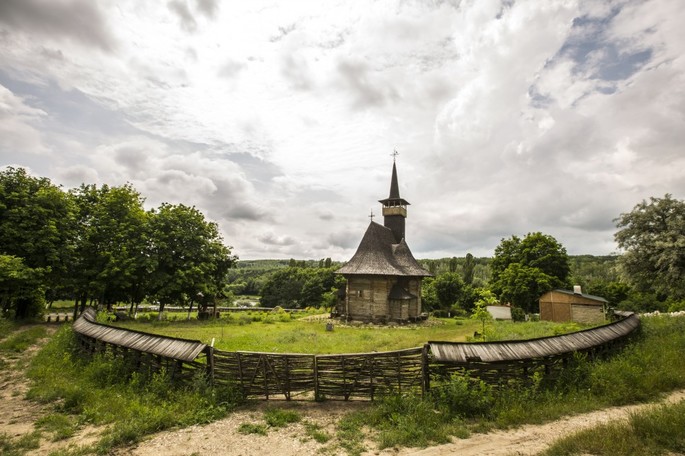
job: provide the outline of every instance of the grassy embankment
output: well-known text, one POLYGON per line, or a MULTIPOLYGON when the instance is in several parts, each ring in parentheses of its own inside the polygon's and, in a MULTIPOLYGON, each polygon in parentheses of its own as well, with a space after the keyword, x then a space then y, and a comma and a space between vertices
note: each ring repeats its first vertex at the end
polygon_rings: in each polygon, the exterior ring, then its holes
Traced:
MULTIPOLYGON (((389 398, 367 412, 351 414, 340 422, 338 432, 351 455, 362 452, 363 430, 367 425, 374 429, 380 448, 396 446, 423 446, 447 442, 451 436, 466 437, 472 432, 480 432, 495 428, 503 429, 524 424, 548 422, 564 416, 615 406, 654 400, 664 393, 685 387, 685 363, 681 362, 685 349, 685 318, 653 317, 643 319, 642 333, 621 353, 605 361, 589 362, 581 357, 554 382, 548 382, 541 378, 534 378, 531 385, 510 385, 497 391, 480 382, 469 381, 456 377, 424 398, 417 397, 389 398)), ((597 429, 560 443, 550 454, 664 454, 670 451, 682 451, 685 439, 681 404, 650 414, 642 414, 628 424, 597 429), (637 446, 643 436, 646 442, 643 447, 637 446), (644 430, 629 436, 638 426, 644 430), (661 425, 669 420, 673 423, 667 426, 661 425), (643 448, 632 451, 621 448, 643 448)))
MULTIPOLYGON (((191 387, 170 387, 168 379, 164 373, 147 376, 131 374, 123 362, 106 357, 98 357, 88 363, 74 355, 74 338, 70 326, 65 325, 32 360, 26 372, 32 383, 27 398, 46 404, 50 411, 35 423, 35 431, 20 437, 13 437, 0 432, 0 454, 15 455, 29 454, 37 448, 41 437, 57 441, 69 438, 85 426, 96 426, 103 430, 96 444, 80 447, 73 446, 59 451, 56 455, 106 454, 116 447, 137 442, 145 435, 172 427, 211 422, 226 415, 238 401, 231 390, 212 388, 199 376, 191 387)), ((1 325, 6 337, 0 343, 0 350, 18 352, 25 350, 27 345, 44 336, 45 327, 38 327, 14 332, 12 327, 1 325)))

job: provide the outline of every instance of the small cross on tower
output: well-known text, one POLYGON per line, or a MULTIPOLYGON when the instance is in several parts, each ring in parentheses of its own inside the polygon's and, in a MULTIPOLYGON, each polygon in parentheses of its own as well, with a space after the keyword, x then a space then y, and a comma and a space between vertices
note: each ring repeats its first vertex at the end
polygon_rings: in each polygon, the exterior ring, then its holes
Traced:
POLYGON ((370 218, 371 222, 373 222, 373 218, 376 216, 372 213, 374 212, 371 210, 370 215, 368 217, 370 218))
POLYGON ((394 149, 392 154, 390 154, 393 158, 393 162, 395 162, 397 154, 398 155, 399 155, 399 151, 398 153, 396 149, 394 149))

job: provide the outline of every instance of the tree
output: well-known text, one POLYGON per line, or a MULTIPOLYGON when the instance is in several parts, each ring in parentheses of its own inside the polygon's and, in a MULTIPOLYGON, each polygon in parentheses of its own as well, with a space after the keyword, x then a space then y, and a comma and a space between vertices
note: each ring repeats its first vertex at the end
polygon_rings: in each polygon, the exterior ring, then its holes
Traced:
POLYGON ((463 280, 466 285, 471 285, 473 281, 474 277, 475 267, 476 265, 474 257, 471 253, 467 253, 464 264, 462 276, 463 280))
POLYGON ((160 319, 166 304, 175 303, 188 304, 198 301, 205 306, 221 297, 226 291, 224 287, 228 270, 235 264, 236 257, 232 256, 230 248, 224 245, 215 223, 206 221, 203 214, 194 207, 164 203, 158 210, 149 212, 150 236, 150 257, 154 265, 150 283, 150 295, 160 302, 160 319))
POLYGON ((649 202, 644 200, 635 206, 631 212, 621 214, 615 221, 619 230, 614 237, 620 249, 625 250, 619 261, 632 282, 641 291, 652 291, 679 299, 685 298, 685 201, 674 199, 669 193, 662 198, 651 197, 649 202))
POLYGON ((276 271, 267 281, 264 285, 261 291, 260 304, 265 307, 274 307, 279 306, 288 308, 299 307, 302 296, 302 291, 306 278, 302 268, 289 266, 287 268, 276 271))
POLYGON ((0 254, 0 304, 3 317, 12 317, 19 319, 34 317, 40 314, 42 301, 42 291, 40 284, 42 270, 36 270, 25 265, 22 258, 10 255, 0 254))
POLYGON ((434 280, 433 285, 439 308, 445 310, 450 310, 454 305, 458 304, 464 290, 464 283, 460 275, 455 272, 449 272, 438 275, 434 280))
POLYGON ((539 311, 539 297, 543 294, 555 287, 556 279, 544 273, 538 268, 528 267, 519 263, 511 263, 501 275, 497 284, 497 290, 501 301, 510 303, 514 306, 522 309, 527 313, 535 313, 539 311))
POLYGON ((71 192, 78 208, 78 234, 76 238, 76 258, 72 265, 72 275, 82 311, 88 298, 96 300, 110 309, 117 302, 140 302, 144 296, 144 284, 152 268, 147 250, 148 244, 147 215, 143 207, 144 198, 129 184, 120 187, 98 186, 92 185, 83 185, 71 192))
POLYGON ((21 259, 24 268, 40 271, 40 289, 49 296, 53 300, 67 279, 67 266, 71 263, 73 240, 75 229, 74 219, 75 207, 69 195, 51 183, 49 179, 30 176, 24 169, 10 167, 0 172, 0 254, 13 256, 21 259))
POLYGON ((500 244, 495 250, 495 255, 490 265, 492 272, 492 289, 499 297, 501 301, 508 302, 529 312, 535 312, 538 308, 538 298, 544 293, 556 287, 566 286, 570 271, 569 259, 565 248, 554 237, 538 232, 527 234, 523 239, 513 236, 509 239, 502 239, 500 244))
POLYGON ((484 340, 485 338, 485 326, 486 322, 492 320, 492 316, 488 310, 487 311, 487 306, 497 304, 497 299, 495 295, 491 292, 487 290, 483 290, 480 297, 475 303, 474 306, 474 310, 471 316, 472 319, 480 320, 482 323, 482 330, 481 335, 484 340))

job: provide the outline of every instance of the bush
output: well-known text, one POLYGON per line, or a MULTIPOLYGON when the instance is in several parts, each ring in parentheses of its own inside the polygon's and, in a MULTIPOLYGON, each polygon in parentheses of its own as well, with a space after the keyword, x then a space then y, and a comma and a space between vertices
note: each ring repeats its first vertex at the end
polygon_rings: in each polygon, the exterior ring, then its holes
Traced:
POLYGON ((446 411, 450 416, 462 418, 487 417, 490 413, 494 398, 492 392, 491 387, 481 380, 476 380, 457 374, 453 374, 448 381, 436 388, 431 393, 434 401, 438 409, 446 411))
POLYGON ((512 320, 516 322, 521 322, 525 321, 526 315, 524 310, 518 307, 513 307, 512 306, 511 311, 512 320))
POLYGON ((418 396, 408 395, 402 396, 397 395, 383 398, 369 414, 366 424, 372 424, 379 430, 378 441, 381 449, 397 445, 416 447, 423 447, 433 444, 448 443, 450 435, 454 434, 455 423, 444 414, 436 411, 431 401, 425 400, 418 396))

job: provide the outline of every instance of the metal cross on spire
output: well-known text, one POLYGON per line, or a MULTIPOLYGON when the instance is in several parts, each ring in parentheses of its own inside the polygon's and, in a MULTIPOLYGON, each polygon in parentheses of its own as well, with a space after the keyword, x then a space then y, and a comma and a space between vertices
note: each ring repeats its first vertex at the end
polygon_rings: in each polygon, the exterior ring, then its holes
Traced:
POLYGON ((373 218, 376 216, 372 213, 374 212, 371 210, 370 215, 368 217, 370 218, 371 222, 373 222, 373 218))
POLYGON ((398 155, 399 155, 399 151, 398 153, 396 149, 394 149, 392 154, 390 154, 393 158, 393 162, 395 162, 397 154, 398 155))

